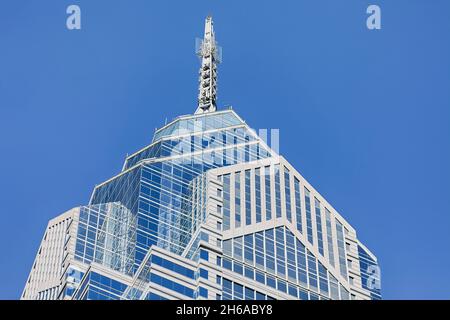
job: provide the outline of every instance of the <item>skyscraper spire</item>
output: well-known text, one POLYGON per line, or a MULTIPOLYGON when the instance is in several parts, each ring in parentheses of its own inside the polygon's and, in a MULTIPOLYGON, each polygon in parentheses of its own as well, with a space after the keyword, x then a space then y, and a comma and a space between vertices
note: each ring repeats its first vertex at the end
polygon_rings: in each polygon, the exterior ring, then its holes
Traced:
POLYGON ((205 29, 204 38, 198 42, 196 51, 201 60, 201 66, 199 72, 199 87, 198 106, 196 112, 196 114, 216 111, 217 85, 217 66, 221 61, 221 49, 217 44, 215 40, 212 17, 208 16, 205 22, 205 29))

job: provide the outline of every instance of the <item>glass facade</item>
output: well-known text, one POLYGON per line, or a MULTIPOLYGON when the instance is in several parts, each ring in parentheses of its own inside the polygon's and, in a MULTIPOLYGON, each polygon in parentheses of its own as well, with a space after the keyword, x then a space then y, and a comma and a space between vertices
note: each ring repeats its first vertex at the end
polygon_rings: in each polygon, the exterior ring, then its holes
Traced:
MULTIPOLYGON (((302 177, 276 158, 246 126, 231 129, 218 121, 231 112, 226 112, 210 123, 207 116, 200 117, 209 130, 217 129, 223 142, 205 139, 202 131, 190 130, 202 138, 185 135, 188 153, 165 154, 169 144, 175 150, 177 143, 170 144, 167 140, 178 141, 179 137, 169 125, 154 142, 165 141, 165 149, 158 154, 168 157, 147 159, 147 149, 127 158, 123 172, 95 188, 89 205, 80 208, 75 237, 74 262, 86 267, 62 294, 55 288, 39 292, 39 298, 88 299, 147 299, 154 300, 177 299, 248 299, 252 300, 281 299, 349 299, 354 279, 348 277, 346 238, 350 236, 349 227, 336 218, 331 209, 325 207, 314 190, 306 187, 302 177), (223 270, 219 272, 204 263, 215 263, 223 270), (206 156, 210 151, 223 156, 218 158, 206 156), (212 277, 221 290, 208 284, 212 277), (303 218, 306 222, 306 234, 303 233, 303 218), (208 208, 214 208, 213 216, 208 208), (210 245, 217 247, 211 252, 210 245), (259 148, 251 147, 254 142, 259 148)), ((378 266, 375 259, 361 247, 358 248, 362 287, 371 299, 380 299, 379 280, 375 275, 378 266)))
POLYGON ((348 277, 346 241, 358 242, 355 232, 285 160, 279 157, 231 110, 181 117, 156 132, 152 144, 127 158, 120 174, 95 187, 88 205, 79 208, 79 215, 73 224, 74 251, 66 254, 61 264, 69 265, 63 278, 67 280, 63 286, 40 290, 35 298, 44 299, 144 299, 151 300, 184 299, 260 300, 283 299, 317 300, 322 299, 348 299, 356 293, 360 299, 381 299, 376 258, 360 245, 353 260, 359 260, 361 278, 360 282, 348 277), (214 262, 220 269, 210 267, 214 262), (351 290, 361 283, 356 292, 351 290))
MULTIPOLYGON (((244 239, 244 259, 242 251, 242 237, 236 237, 224 241, 224 262, 223 267, 234 273, 273 288, 285 294, 291 294, 295 292, 295 297, 301 299, 300 292, 303 298, 315 297, 319 299, 340 299, 339 292, 339 282, 315 256, 315 255, 304 246, 287 227, 278 227, 276 228, 245 235, 244 239)), ((346 289, 343 285, 341 290, 346 289)))

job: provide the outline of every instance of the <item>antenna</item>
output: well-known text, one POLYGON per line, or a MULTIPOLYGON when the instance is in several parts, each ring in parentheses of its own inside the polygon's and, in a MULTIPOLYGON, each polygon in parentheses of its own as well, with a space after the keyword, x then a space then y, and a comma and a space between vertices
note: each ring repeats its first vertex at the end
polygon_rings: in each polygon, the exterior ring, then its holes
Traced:
POLYGON ((217 85, 217 66, 222 60, 222 48, 219 47, 215 39, 212 17, 208 16, 205 21, 204 39, 196 39, 196 53, 199 57, 201 61, 201 66, 199 72, 199 85, 198 106, 195 114, 199 114, 203 113, 216 111, 217 85))

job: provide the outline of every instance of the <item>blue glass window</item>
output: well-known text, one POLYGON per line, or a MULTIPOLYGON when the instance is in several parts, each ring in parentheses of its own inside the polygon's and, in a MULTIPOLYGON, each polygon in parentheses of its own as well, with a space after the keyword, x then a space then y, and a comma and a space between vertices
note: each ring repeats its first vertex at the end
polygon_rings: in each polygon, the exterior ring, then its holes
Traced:
POLYGON ((267 285, 271 287, 276 289, 276 283, 275 279, 269 276, 267 276, 267 285))
POLYGON ((264 168, 265 172, 265 194, 266 214, 266 221, 271 220, 272 216, 271 211, 272 213, 271 206, 271 184, 270 180, 271 174, 270 166, 268 166, 264 168))
POLYGON ((308 241, 312 244, 314 244, 313 239, 312 217, 311 214, 311 205, 310 192, 309 190, 305 188, 305 205, 306 213, 307 231, 308 241))
POLYGON ((265 264, 264 262, 265 258, 264 245, 264 237, 262 231, 255 233, 255 266, 261 269, 264 269, 265 264))
POLYGON ((285 196, 286 214, 287 220, 292 223, 291 203, 290 184, 290 175, 289 171, 285 166, 284 170, 284 174, 285 192, 285 196))
POLYGON ((207 261, 209 260, 209 252, 203 249, 201 249, 200 252, 200 258, 207 261))
POLYGON ((194 279, 194 271, 187 268, 179 265, 155 255, 153 255, 150 261, 154 264, 159 265, 169 270, 171 270, 179 274, 183 275, 192 279, 194 279))
POLYGON ((340 270, 341 275, 346 279, 347 279, 347 266, 345 248, 345 242, 344 238, 343 227, 341 223, 337 220, 336 221, 336 231, 337 237, 338 251, 340 270))
POLYGON ((201 278, 208 279, 208 271, 202 268, 200 268, 199 273, 201 278))
POLYGON ((256 281, 260 283, 265 284, 265 275, 263 273, 256 271, 256 281))
POLYGON ((274 255, 275 257, 274 242, 274 236, 273 229, 269 229, 271 230, 265 230, 265 252, 266 260, 265 258, 266 270, 270 273, 275 273, 275 262, 274 255))
POLYGON ((315 198, 315 204, 316 224, 317 230, 318 246, 319 252, 322 256, 324 255, 323 240, 322 223, 321 210, 321 206, 320 201, 315 198))
POLYGON ((256 168, 255 171, 255 195, 256 219, 256 223, 258 223, 262 221, 261 212, 261 185, 260 168, 256 168))
POLYGON ((284 228, 282 227, 278 227, 275 232, 276 236, 276 259, 277 271, 277 275, 283 277, 286 275, 285 254, 284 228))
POLYGON ((249 234, 244 236, 244 258, 245 262, 251 265, 253 265, 253 247, 254 249, 253 242, 253 234, 249 234))
POLYGON ((242 237, 237 237, 233 239, 233 257, 238 260, 241 261, 243 261, 243 237, 241 236, 242 237))
POLYGON ((228 174, 223 176, 223 230, 229 230, 230 228, 230 175, 228 174))
POLYGON ((318 292, 317 273, 317 261, 313 254, 312 253, 308 251, 307 255, 308 265, 308 270, 309 286, 310 290, 315 291, 313 292, 318 292))
POLYGON ((199 294, 201 297, 208 298, 208 290, 206 288, 200 287, 199 288, 199 294))
POLYGON ((296 218, 296 222, 297 230, 302 234, 303 234, 302 227, 302 221, 301 202, 301 196, 300 189, 301 191, 300 181, 296 178, 294 178, 295 198, 296 218))
POLYGON ((245 300, 255 300, 255 291, 252 289, 246 287, 245 290, 245 300))
POLYGON ((280 175, 280 165, 275 165, 275 190, 276 210, 276 217, 279 218, 282 216, 281 207, 281 194, 280 175))
POLYGON ((298 296, 297 287, 293 286, 294 285, 289 285, 288 287, 288 291, 289 295, 290 295, 294 297, 298 298, 298 296))
POLYGON ((234 269, 233 271, 237 273, 242 275, 243 273, 243 266, 242 264, 235 261, 234 260, 233 266, 234 264, 234 269))
POLYGON ((332 232, 331 215, 330 211, 329 210, 325 208, 326 225, 327 235, 328 253, 330 264, 335 267, 334 249, 332 232))
POLYGON ((245 288, 242 285, 235 282, 234 285, 234 299, 237 300, 243 300, 244 296, 243 288, 245 288))
POLYGON ((235 175, 235 211, 234 209, 235 215, 235 227, 240 227, 241 225, 241 184, 240 179, 241 177, 240 172, 236 172, 235 175))
POLYGON ((254 270, 252 268, 246 267, 245 268, 245 277, 249 278, 253 280, 254 278, 254 270))
POLYGON ((225 269, 232 270, 232 264, 231 260, 227 259, 223 259, 223 266, 225 269))
POLYGON ((245 222, 246 220, 246 225, 250 225, 251 223, 251 181, 250 179, 251 175, 251 171, 246 169, 245 174, 245 207, 246 217, 245 222))

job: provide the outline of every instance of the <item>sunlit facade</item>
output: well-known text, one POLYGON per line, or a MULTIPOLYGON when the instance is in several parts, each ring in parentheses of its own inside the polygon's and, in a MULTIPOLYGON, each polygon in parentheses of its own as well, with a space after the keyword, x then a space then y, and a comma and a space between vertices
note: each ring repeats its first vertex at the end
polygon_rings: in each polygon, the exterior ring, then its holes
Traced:
POLYGON ((179 299, 249 300, 294 299, 310 300, 327 299, 380 299, 380 274, 376 258, 358 239, 355 231, 346 221, 285 159, 276 152, 230 108, 217 110, 215 106, 217 48, 211 21, 208 17, 200 54, 202 58, 199 104, 195 114, 177 118, 155 132, 152 143, 126 158, 121 173, 95 187, 88 205, 70 210, 49 223, 22 295, 22 299, 106 299, 117 300, 140 299, 152 300, 179 299))

